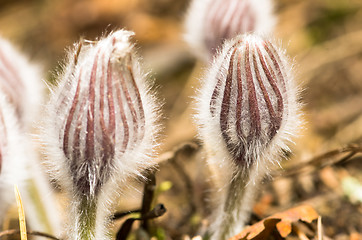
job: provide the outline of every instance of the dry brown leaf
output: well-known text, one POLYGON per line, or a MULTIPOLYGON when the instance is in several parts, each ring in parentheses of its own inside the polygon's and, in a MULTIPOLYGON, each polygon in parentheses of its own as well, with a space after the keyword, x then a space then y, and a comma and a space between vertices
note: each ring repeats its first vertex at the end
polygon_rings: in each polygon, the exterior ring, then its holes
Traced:
POLYGON ((292 222, 302 221, 310 223, 315 220, 319 217, 318 213, 310 206, 306 205, 302 205, 288 210, 283 212, 277 213, 271 216, 266 218, 259 222, 253 225, 246 228, 240 233, 229 240, 250 240, 265 239, 269 236, 271 231, 276 227, 281 236, 285 238, 287 236, 291 233, 292 229, 292 222))
POLYGON ((362 235, 356 232, 352 232, 354 233, 351 233, 350 238, 350 240, 362 240, 362 235))
POLYGON ((262 197, 258 202, 254 204, 253 211, 257 216, 265 216, 268 209, 270 209, 272 203, 274 199, 272 194, 266 194, 262 196, 262 197))

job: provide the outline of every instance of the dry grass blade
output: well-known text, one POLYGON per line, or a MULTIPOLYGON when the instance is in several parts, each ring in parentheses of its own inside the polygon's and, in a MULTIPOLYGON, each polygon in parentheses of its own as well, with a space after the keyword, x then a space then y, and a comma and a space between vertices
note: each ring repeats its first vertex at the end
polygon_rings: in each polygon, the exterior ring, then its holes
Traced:
POLYGON ((14 188, 16 199, 18 210, 19 218, 20 232, 21 240, 27 240, 27 233, 26 226, 25 215, 23 206, 19 190, 16 184, 14 187, 14 188))
POLYGON ((318 226, 317 224, 318 228, 318 240, 323 240, 323 233, 321 216, 319 216, 318 219, 318 226))

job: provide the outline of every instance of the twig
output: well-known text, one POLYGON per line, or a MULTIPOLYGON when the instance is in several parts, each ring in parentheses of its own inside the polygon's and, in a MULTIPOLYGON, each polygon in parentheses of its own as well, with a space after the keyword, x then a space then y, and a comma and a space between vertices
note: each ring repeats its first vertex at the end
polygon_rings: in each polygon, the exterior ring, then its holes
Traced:
POLYGON ((319 156, 313 158, 307 161, 296 164, 295 165, 284 170, 280 170, 276 171, 273 175, 274 178, 283 177, 289 177, 297 175, 301 173, 301 172, 305 173, 312 172, 316 169, 325 168, 323 167, 334 165, 341 164, 349 160, 358 153, 362 153, 362 145, 350 145, 339 149, 333 150, 325 153, 319 156), (329 160, 332 158, 345 153, 349 154, 341 158, 329 160), (308 167, 313 167, 313 166, 316 168, 308 171, 308 167))
POLYGON ((172 161, 176 158, 181 154, 185 154, 192 155, 198 151, 200 149, 201 145, 196 141, 190 141, 182 143, 174 148, 170 151, 168 151, 160 155, 157 161, 160 165, 165 164, 166 164, 171 161, 172 161))
MULTIPOLYGON (((153 202, 154 194, 156 187, 156 180, 155 173, 154 171, 150 171, 148 174, 147 178, 147 182, 145 183, 144 188, 142 203, 141 212, 141 218, 143 218, 150 212, 152 203, 153 202)), ((149 232, 148 220, 146 219, 144 219, 141 224, 142 228, 147 232, 149 232)))
POLYGON ((360 30, 358 31, 350 32, 347 34, 343 34, 342 36, 326 42, 311 49, 309 49, 300 55, 305 57, 300 60, 300 69, 303 69, 303 79, 305 79, 304 84, 306 84, 313 79, 312 76, 318 71, 322 71, 326 68, 343 60, 357 55, 362 52, 362 45, 360 44, 362 40, 362 31, 360 30), (339 44, 342 42, 347 44, 339 44), (330 49, 334 49, 334 51, 330 51, 330 49), (313 62, 309 61, 313 58, 313 62))
MULTIPOLYGON (((27 231, 27 235, 37 236, 44 237, 55 240, 62 240, 60 239, 55 237, 49 234, 44 233, 36 231, 27 231)), ((13 235, 20 234, 20 230, 14 229, 10 229, 12 230, 7 230, 0 232, 0 238, 4 236, 8 236, 13 235)))
POLYGON ((180 157, 180 155, 186 155, 191 156, 197 152, 200 148, 200 144, 198 142, 194 141, 195 142, 186 142, 176 147, 173 151, 173 152, 165 162, 166 163, 170 163, 174 168, 178 174, 182 179, 186 189, 186 193, 189 204, 190 209, 189 210, 180 221, 178 225, 180 227, 181 227, 188 223, 190 219, 196 210, 197 209, 193 196, 194 190, 191 178, 189 176, 183 166, 178 160, 180 157))
POLYGON ((192 216, 196 210, 196 205, 193 199, 193 194, 194 190, 193 186, 192 181, 181 164, 175 159, 173 159, 175 160, 170 162, 174 167, 174 168, 183 180, 184 185, 185 183, 187 199, 190 199, 189 204, 190 209, 189 209, 188 213, 184 215, 184 216, 179 223, 179 227, 183 226, 188 223, 189 220, 192 216))
POLYGON ((111 219, 114 221, 124 217, 131 214, 135 213, 139 213, 142 211, 139 209, 135 209, 137 210, 131 210, 124 212, 118 212, 113 215, 111 219))
POLYGON ((167 211, 163 204, 157 204, 156 207, 149 212, 143 216, 139 218, 130 218, 125 221, 122 225, 116 236, 116 240, 126 240, 132 228, 133 223, 138 220, 144 220, 153 219, 161 216, 167 211))

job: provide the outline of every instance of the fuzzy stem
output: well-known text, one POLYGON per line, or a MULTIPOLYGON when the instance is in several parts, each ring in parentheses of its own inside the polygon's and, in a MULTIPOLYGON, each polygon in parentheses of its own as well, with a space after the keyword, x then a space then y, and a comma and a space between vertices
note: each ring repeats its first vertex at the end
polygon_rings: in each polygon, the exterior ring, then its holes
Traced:
POLYGON ((79 205, 77 209, 78 217, 77 225, 76 231, 77 239, 82 240, 88 240, 95 239, 96 229, 96 221, 97 205, 97 201, 94 199, 89 199, 86 197, 82 197, 79 205))
MULTIPOLYGON (((217 239, 227 239, 227 237, 235 226, 236 221, 235 217, 246 218, 245 216, 235 216, 235 210, 238 210, 239 206, 237 205, 241 205, 243 197, 244 197, 246 181, 245 176, 239 173, 237 173, 232 179, 230 184, 227 190, 227 195, 223 207, 223 212, 221 216, 224 224, 220 225, 217 236, 218 235, 217 239)), ((237 223, 244 225, 241 221, 237 223)), ((236 215, 243 214, 239 213, 236 215)))
POLYGON ((225 190, 225 196, 220 207, 217 215, 216 216, 217 220, 212 227, 214 231, 211 237, 212 240, 223 240, 228 239, 232 237, 241 231, 244 227, 250 216, 251 211, 255 193, 258 186, 262 178, 259 176, 252 182, 250 182, 250 178, 255 174, 256 169, 249 171, 240 171, 234 174, 230 182, 225 190))

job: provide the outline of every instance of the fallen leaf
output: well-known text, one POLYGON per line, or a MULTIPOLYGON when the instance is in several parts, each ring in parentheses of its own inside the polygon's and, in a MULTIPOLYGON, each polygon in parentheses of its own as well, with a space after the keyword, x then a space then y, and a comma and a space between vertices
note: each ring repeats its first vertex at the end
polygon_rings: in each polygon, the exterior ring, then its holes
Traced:
POLYGON ((292 222, 302 221, 310 223, 315 220, 320 216, 318 214, 311 206, 303 205, 288 210, 283 212, 277 213, 269 217, 268 217, 257 223, 244 229, 241 233, 240 233, 229 240, 249 240, 266 239, 270 234, 275 227, 280 235, 284 238, 288 236, 292 231, 292 222))
POLYGON ((350 238, 350 240, 361 240, 362 239, 362 235, 356 232, 352 232, 354 233, 351 233, 350 238))

